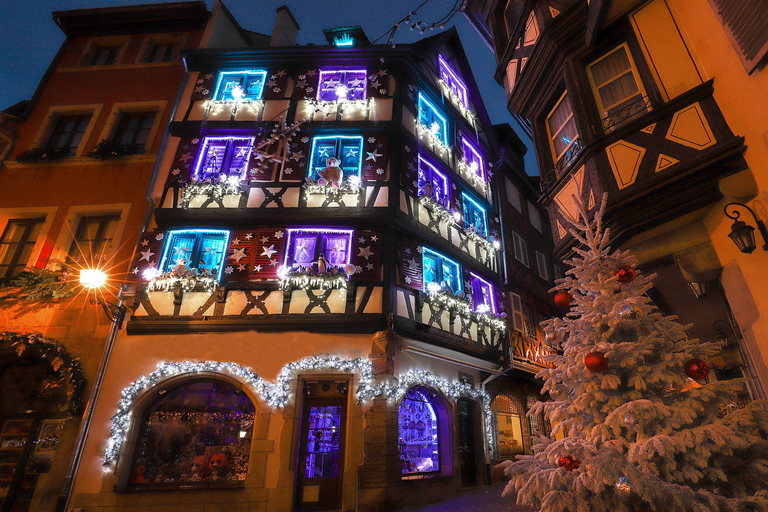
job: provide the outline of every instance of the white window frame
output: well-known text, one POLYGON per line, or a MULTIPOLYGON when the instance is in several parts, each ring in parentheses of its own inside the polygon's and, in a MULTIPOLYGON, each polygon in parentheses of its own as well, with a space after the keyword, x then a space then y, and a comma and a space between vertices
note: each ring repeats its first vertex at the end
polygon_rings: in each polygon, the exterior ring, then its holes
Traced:
POLYGON ((520 213, 522 213, 522 209, 521 198, 519 190, 512 180, 505 176, 505 185, 506 189, 507 201, 520 213))
POLYGON ((0 208, 0 235, 5 232, 7 225, 10 220, 19 220, 24 219, 45 218, 30 256, 26 263, 25 267, 30 267, 34 265, 40 257, 58 209, 56 206, 40 208, 36 207, 16 208, 0 208))
POLYGON ((550 281, 550 279, 547 262, 545 255, 539 251, 535 249, 535 254, 537 265, 538 275, 546 281, 550 281))
POLYGON ((536 206, 533 202, 528 201, 528 207, 529 219, 532 226, 540 233, 542 233, 542 222, 541 215, 536 206))
POLYGON ((99 140, 112 140, 115 135, 123 114, 128 113, 147 113, 151 112, 156 114, 153 126, 146 142, 144 154, 149 154, 160 126, 167 103, 166 99, 161 101, 115 103, 101 132, 99 140))
POLYGON ((568 94, 567 89, 560 97, 548 114, 545 120, 545 125, 549 139, 549 143, 552 155, 553 155, 555 162, 559 161, 562 156, 566 154, 571 147, 576 143, 580 136, 578 132, 578 127, 577 125, 576 136, 563 150, 560 154, 557 155, 554 144, 554 138, 558 136, 565 126, 574 118, 573 107, 572 103, 570 114, 564 122, 560 125, 555 134, 551 133, 549 119, 568 94))
POLYGON ((626 42, 617 46, 599 57, 586 66, 588 79, 599 111, 602 117, 608 116, 610 109, 614 108, 629 100, 632 96, 623 99, 611 105, 603 105, 599 91, 599 87, 604 86, 612 82, 617 80, 627 74, 632 74, 638 89, 638 93, 642 97, 646 97, 646 91, 627 43, 626 42), (591 70, 593 66, 614 53, 623 48, 631 67, 618 75, 614 76, 606 82, 600 84, 596 84, 591 70))
POLYGON ((130 40, 130 36, 107 36, 105 37, 93 37, 88 40, 78 61, 78 66, 90 68, 101 68, 121 65, 122 61, 130 40), (119 47, 113 63, 105 65, 90 65, 89 61, 93 58, 93 53, 97 47, 119 47))
POLYGON ((188 33, 176 33, 172 34, 148 34, 144 39, 135 60, 135 64, 158 65, 179 63, 181 59, 181 51, 185 44, 188 37, 188 33), (144 58, 151 45, 159 45, 170 45, 174 46, 173 53, 173 59, 170 61, 149 61, 144 58))
POLYGON ((91 216, 115 214, 119 216, 113 232, 111 247, 105 247, 104 254, 107 261, 113 261, 121 245, 122 238, 132 203, 117 203, 115 204, 84 205, 72 206, 68 212, 56 242, 56 248, 52 254, 56 260, 64 262, 67 258, 79 224, 83 216, 91 216))
POLYGON ((61 116, 72 115, 92 115, 86 129, 73 157, 80 157, 89 141, 90 137, 103 106, 102 104, 89 104, 87 105, 77 105, 55 106, 50 107, 46 115, 45 121, 40 125, 31 145, 31 148, 45 148, 51 137, 58 121, 61 116))
POLYGON ((512 237, 513 247, 515 258, 518 261, 528 268, 530 268, 530 265, 526 241, 518 234, 514 231, 510 231, 512 237))
POLYGON ((534 310, 529 305, 524 303, 519 295, 511 292, 509 293, 513 312, 512 316, 514 329, 529 338, 536 339, 537 325, 535 322, 534 310), (532 337, 526 332, 525 323, 526 316, 528 316, 531 324, 534 330, 534 336, 532 337))

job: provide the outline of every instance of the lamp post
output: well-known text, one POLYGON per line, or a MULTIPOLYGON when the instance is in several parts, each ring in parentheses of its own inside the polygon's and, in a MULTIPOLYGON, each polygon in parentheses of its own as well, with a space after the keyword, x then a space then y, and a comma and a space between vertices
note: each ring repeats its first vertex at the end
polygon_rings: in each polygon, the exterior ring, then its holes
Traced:
POLYGON ((739 219, 740 214, 736 207, 742 207, 751 213, 756 223, 758 229, 763 239, 763 250, 768 252, 768 230, 763 222, 758 218, 753 210, 748 206, 744 204, 735 202, 730 202, 724 206, 724 212, 726 216, 734 220, 729 236, 734 242, 741 252, 748 254, 754 251, 756 247, 754 232, 754 228, 743 221, 739 219), (728 208, 733 207, 730 214, 728 208))
POLYGON ((90 304, 101 306, 111 323, 110 333, 102 355, 98 371, 83 418, 75 447, 75 453, 69 470, 64 511, 69 510, 74 486, 75 476, 78 470, 83 453, 85 442, 87 438, 92 420, 95 405, 97 401, 117 333, 122 327, 126 312, 126 308, 120 300, 117 305, 107 301, 99 294, 100 289, 106 284, 108 277, 106 273, 99 269, 82 269, 80 273, 80 284, 87 290, 90 304))

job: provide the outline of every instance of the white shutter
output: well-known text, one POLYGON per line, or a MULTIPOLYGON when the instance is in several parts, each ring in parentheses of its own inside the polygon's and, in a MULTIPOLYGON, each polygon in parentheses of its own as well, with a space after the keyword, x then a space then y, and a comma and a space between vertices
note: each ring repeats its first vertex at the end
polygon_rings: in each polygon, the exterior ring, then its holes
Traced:
POLYGON ((533 202, 528 202, 528 207, 530 222, 535 229, 541 233, 542 231, 541 218, 538 210, 533 202))
POLYGON ((525 241, 516 232, 511 232, 513 237, 513 243, 515 258, 528 268, 529 266, 529 260, 528 256, 527 245, 525 241))
POLYGON ((505 181, 507 197, 508 202, 519 212, 522 213, 522 208, 519 190, 509 178, 505 178, 505 181))
POLYGON ((512 303, 513 317, 513 325, 515 329, 520 332, 524 332, 524 325, 522 309, 522 302, 520 296, 514 293, 510 293, 512 303))
POLYGON ((545 256, 540 252, 535 250, 536 256, 536 260, 539 276, 545 280, 549 281, 548 268, 545 256))

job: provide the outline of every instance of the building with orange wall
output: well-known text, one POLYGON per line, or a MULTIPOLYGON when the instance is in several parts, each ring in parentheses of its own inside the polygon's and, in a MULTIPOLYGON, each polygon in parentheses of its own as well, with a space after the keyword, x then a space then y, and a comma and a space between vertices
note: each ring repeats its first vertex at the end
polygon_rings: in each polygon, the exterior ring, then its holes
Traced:
MULTIPOLYGON (((204 2, 188 2, 53 12, 53 20, 67 37, 25 109, 11 108, 2 115, 0 135, 0 278, 6 286, 0 305, 0 397, 0 438, 3 447, 0 459, 0 510, 63 510, 71 483, 72 466, 82 438, 82 420, 88 397, 93 395, 105 346, 117 328, 97 306, 89 305, 81 288, 67 284, 77 280, 79 269, 95 266, 109 270, 116 281, 125 275, 137 238, 146 221, 150 204, 147 193, 180 86, 186 77, 180 54, 185 50, 209 46, 246 47, 269 44, 269 37, 243 31, 218 1, 210 12, 204 2), (75 295, 57 296, 70 287, 75 295), (18 284, 43 286, 18 288, 18 284)), ((110 291, 103 298, 116 303, 114 282, 110 291)))
POLYGON ((638 258, 641 271, 658 274, 651 298, 663 312, 677 315, 693 338, 726 342, 722 354, 712 360, 714 379, 746 378, 745 398, 765 398, 768 379, 768 299, 764 291, 768 246, 755 221, 766 221, 767 154, 765 119, 766 77, 764 69, 768 38, 766 2, 729 2, 717 0, 590 1, 508 1, 468 1, 464 13, 497 55, 496 81, 507 91, 508 109, 526 125, 534 142, 541 179, 540 203, 548 208, 557 256, 567 257, 574 244, 565 219, 575 215, 574 194, 591 209, 598 207, 602 194, 608 192, 606 219, 611 229, 613 246, 630 249, 638 258), (740 236, 752 233, 752 246, 737 248, 732 239, 740 236))

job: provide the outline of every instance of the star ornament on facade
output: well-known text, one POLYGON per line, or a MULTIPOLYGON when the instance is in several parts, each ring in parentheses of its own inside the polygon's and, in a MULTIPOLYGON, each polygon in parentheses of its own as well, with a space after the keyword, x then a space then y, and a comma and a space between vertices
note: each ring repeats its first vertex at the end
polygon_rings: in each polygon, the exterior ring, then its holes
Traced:
POLYGON ((365 161, 371 160, 375 162, 376 162, 378 157, 382 157, 383 155, 379 153, 378 154, 378 150, 374 150, 374 152, 366 152, 368 156, 365 161))
POLYGON ((142 246, 147 247, 149 243, 149 241, 145 239, 141 243, 142 246))
POLYGON ((136 267, 132 270, 132 274, 135 275, 139 273, 139 269, 140 268, 136 267))
POLYGON ((268 247, 264 247, 261 256, 266 256, 267 258, 271 258, 273 254, 277 253, 278 251, 274 249, 274 244, 273 244, 268 247))
POLYGON ((278 231, 274 233, 275 238, 280 239, 284 236, 284 232, 282 231, 278 231))
POLYGON ((241 243, 241 239, 240 241, 239 237, 237 237, 232 240, 233 245, 239 245, 241 243))
POLYGON ((269 242, 269 237, 265 236, 263 236, 260 238, 260 242, 263 244, 265 244, 269 242))
POLYGON ((377 242, 378 240, 378 236, 374 235, 370 237, 372 242, 377 242))
POLYGON ((178 159, 181 161, 185 163, 187 163, 192 157, 190 152, 189 152, 182 154, 182 156, 178 159))
POLYGON ((366 269, 369 271, 373 270, 374 266, 374 264, 372 263, 367 263, 366 265, 366 269))
POLYGON ((142 260, 150 261, 151 256, 152 256, 156 253, 151 252, 151 249, 147 249, 147 250, 140 253, 142 256, 139 261, 144 261, 142 260))
POLYGON ((368 258, 374 254, 370 249, 370 246, 366 247, 362 248, 364 247, 359 248, 359 252, 358 256, 364 257, 367 261, 369 259, 368 258))
POLYGON ((230 257, 230 259, 234 260, 239 263, 240 260, 246 257, 245 251, 245 247, 241 249, 236 249, 230 257))
POLYGON ((364 237, 359 237, 358 239, 358 243, 363 244, 366 242, 366 238, 364 237))
POLYGON ((246 238, 245 236, 246 240, 251 240, 253 237, 253 233, 247 233, 246 238))
POLYGON ((276 259, 271 259, 270 262, 270 266, 277 266, 278 262, 278 260, 276 259))
POLYGON ((262 266, 261 265, 257 265, 255 266, 254 267, 254 272, 260 272, 262 270, 262 266))
POLYGON ((358 152, 359 151, 354 148, 350 147, 347 152, 345 156, 354 158, 357 156, 358 152))

